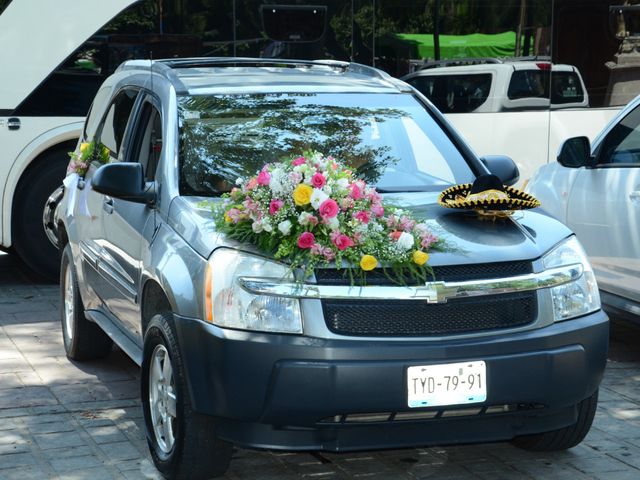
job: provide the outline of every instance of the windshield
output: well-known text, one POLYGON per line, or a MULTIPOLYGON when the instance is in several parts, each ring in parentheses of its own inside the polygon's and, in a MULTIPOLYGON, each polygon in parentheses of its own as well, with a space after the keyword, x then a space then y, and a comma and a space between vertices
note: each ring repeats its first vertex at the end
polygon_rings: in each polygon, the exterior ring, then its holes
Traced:
POLYGON ((474 175, 459 151, 428 112, 410 94, 312 93, 279 94, 209 95, 192 95, 179 98, 180 132, 180 190, 183 195, 215 196, 230 190, 238 179, 252 176, 266 164, 311 150, 334 156, 353 168, 357 175, 376 185, 380 191, 437 191, 455 183, 467 183, 473 181, 474 175))

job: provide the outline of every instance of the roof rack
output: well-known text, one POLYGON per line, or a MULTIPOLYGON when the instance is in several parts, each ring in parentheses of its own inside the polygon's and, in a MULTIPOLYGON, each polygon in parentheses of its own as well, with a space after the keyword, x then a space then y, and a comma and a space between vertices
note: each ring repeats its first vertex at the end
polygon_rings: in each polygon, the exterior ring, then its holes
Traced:
POLYGON ((369 66, 360 64, 327 59, 313 60, 282 59, 270 58, 228 57, 198 57, 196 58, 178 58, 154 60, 136 60, 128 61, 121 65, 117 70, 137 69, 152 70, 169 78, 180 93, 186 93, 186 89, 173 70, 183 68, 192 68, 253 66, 257 67, 268 66, 284 68, 317 67, 326 67, 343 72, 349 72, 377 79, 389 83, 403 91, 410 88, 406 85, 385 72, 369 66))

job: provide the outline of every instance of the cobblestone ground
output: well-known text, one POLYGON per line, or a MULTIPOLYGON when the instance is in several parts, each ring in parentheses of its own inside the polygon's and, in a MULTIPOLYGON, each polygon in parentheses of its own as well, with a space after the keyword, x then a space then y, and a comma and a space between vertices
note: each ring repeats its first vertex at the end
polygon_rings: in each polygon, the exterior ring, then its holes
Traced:
MULTIPOLYGON (((10 256, 0 254, 0 479, 135 479, 160 478, 148 455, 139 400, 138 369, 123 353, 115 350, 106 360, 80 363, 70 362, 65 356, 59 327, 57 286, 36 283, 23 274, 10 256)), ((237 449, 226 477, 230 479, 419 479, 571 479, 636 480, 640 478, 640 334, 638 329, 615 322, 610 355, 594 426, 586 440, 576 448, 564 453, 536 454, 519 450, 506 443, 473 446, 443 447, 349 454, 309 453, 277 453, 237 449)))

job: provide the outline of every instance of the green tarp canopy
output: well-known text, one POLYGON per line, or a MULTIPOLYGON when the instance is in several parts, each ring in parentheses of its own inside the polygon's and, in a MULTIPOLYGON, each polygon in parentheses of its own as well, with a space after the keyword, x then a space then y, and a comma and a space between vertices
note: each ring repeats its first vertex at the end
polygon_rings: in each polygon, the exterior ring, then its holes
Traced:
MULTIPOLYGON (((510 31, 498 34, 443 35, 439 35, 440 43, 440 55, 441 59, 488 57, 514 57, 516 38, 515 32, 510 31)), ((405 43, 411 43, 417 50, 418 58, 429 59, 435 59, 433 34, 395 34, 405 43)))

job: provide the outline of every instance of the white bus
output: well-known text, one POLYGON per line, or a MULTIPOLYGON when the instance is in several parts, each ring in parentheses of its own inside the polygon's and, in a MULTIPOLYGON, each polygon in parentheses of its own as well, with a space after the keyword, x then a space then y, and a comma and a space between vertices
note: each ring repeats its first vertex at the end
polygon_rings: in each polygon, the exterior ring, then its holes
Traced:
MULTIPOLYGON (((593 136, 638 89, 636 79, 640 79, 640 65, 630 64, 616 52, 635 40, 634 8, 612 9, 608 0, 145 0, 0 0, 0 248, 15 252, 37 273, 54 278, 58 268, 58 252, 48 239, 42 222, 43 208, 51 192, 59 186, 91 102, 101 82, 125 59, 182 56, 245 56, 306 59, 325 58, 354 61, 379 67, 400 78, 430 61, 474 57, 526 57, 562 65, 551 68, 551 75, 539 77, 548 84, 535 102, 519 102, 537 107, 499 111, 452 109, 446 115, 480 155, 508 154, 518 163, 524 180, 536 167, 554 159, 555 148, 563 138, 578 135, 593 136), (553 74, 568 68, 581 74, 584 99, 570 108, 552 109, 553 74)), ((467 82, 456 80, 440 100, 444 101, 467 82)), ((499 99, 493 103, 510 104, 499 99)))

